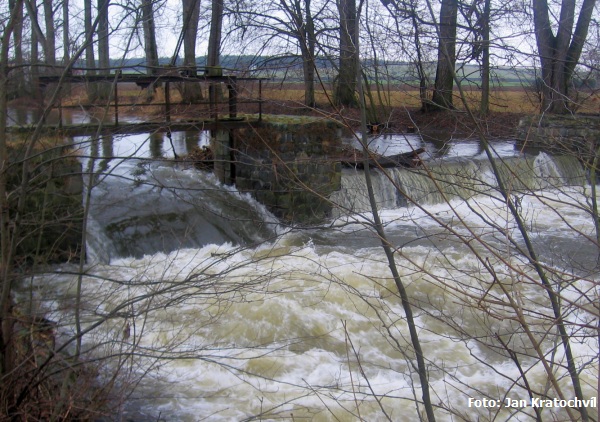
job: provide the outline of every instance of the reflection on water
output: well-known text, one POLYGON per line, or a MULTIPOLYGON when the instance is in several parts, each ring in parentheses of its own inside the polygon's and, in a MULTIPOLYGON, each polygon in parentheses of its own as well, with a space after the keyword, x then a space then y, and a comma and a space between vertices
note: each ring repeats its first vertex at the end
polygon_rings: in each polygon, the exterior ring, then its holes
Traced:
MULTIPOLYGON (((82 106, 78 108, 71 108, 73 107, 59 109, 55 108, 51 110, 46 118, 46 124, 53 125, 58 125, 60 121, 63 125, 86 124, 114 123, 114 109, 110 107, 107 111, 105 108, 92 108, 82 106)), ((43 113, 43 108, 19 107, 9 107, 7 115, 7 125, 11 127, 33 125, 38 123, 43 113)), ((127 114, 120 110, 119 113, 119 123, 135 123, 144 122, 143 118, 127 114)))
MULTIPOLYGON (((368 145, 371 150, 379 154, 389 156, 413 151, 420 148, 424 148, 426 152, 420 156, 424 159, 432 159, 445 157, 450 158, 463 157, 476 159, 485 158, 485 153, 480 142, 474 139, 467 139, 442 137, 442 139, 435 139, 430 136, 422 137, 418 134, 395 134, 391 133, 374 136, 370 138, 368 145)), ((520 152, 517 148, 516 140, 512 139, 494 141, 491 145, 497 156, 502 157, 509 157, 518 156, 520 152)), ((354 138, 346 141, 356 148, 360 148, 360 143, 354 138)))
POLYGON ((113 165, 113 171, 121 175, 127 175, 136 166, 140 159, 171 159, 187 155, 195 147, 210 144, 210 134, 206 131, 199 132, 174 132, 170 134, 161 132, 149 134, 113 135, 103 135, 97 140, 87 137, 73 137, 73 144, 81 147, 84 167, 88 169, 90 156, 94 158, 97 172, 104 172, 108 169, 110 161, 116 161, 113 165))
MULTIPOLYGON (((478 140, 452 137, 442 132, 424 135, 416 134, 388 133, 374 136, 369 139, 369 148, 376 153, 388 156, 412 151, 419 148, 424 148, 426 152, 421 157, 427 159, 451 157, 484 158, 484 152, 478 140)), ((195 145, 209 145, 209 136, 204 130, 195 132, 172 132, 170 140, 166 134, 157 133, 151 134, 118 135, 112 141, 121 145, 114 153, 118 158, 133 154, 137 157, 154 158, 170 158, 187 154, 195 145)), ((101 108, 93 109, 79 109, 68 108, 61 111, 53 109, 47 118, 47 124, 57 125, 60 119, 63 124, 97 124, 114 122, 113 108, 106 111, 101 108)), ((32 125, 38 122, 42 112, 41 108, 10 107, 8 111, 8 126, 32 125)), ((492 147, 499 157, 510 157, 519 155, 515 140, 509 139, 493 142, 492 147)), ((119 123, 137 123, 152 119, 147 116, 141 117, 124 115, 120 110, 119 123)), ((358 149, 360 145, 356 138, 345 140, 358 149)), ((103 153, 103 158, 108 159, 109 155, 103 153)))
POLYGON ((183 155, 189 153, 194 147, 199 146, 208 146, 210 143, 210 135, 208 131, 202 131, 198 132, 172 132, 172 139, 173 145, 175 152, 179 155, 183 155))

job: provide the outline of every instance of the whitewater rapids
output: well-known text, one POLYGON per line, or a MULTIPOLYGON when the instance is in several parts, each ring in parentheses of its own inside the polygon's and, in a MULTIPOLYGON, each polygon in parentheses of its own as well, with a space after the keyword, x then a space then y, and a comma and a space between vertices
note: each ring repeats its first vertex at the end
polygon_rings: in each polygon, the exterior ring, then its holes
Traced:
MULTIPOLYGON (((303 232, 281 231, 277 240, 246 248, 226 243, 146 255, 139 258, 118 258, 88 266, 82 281, 84 328, 104 319, 107 321, 85 335, 86 356, 100 357, 120 354, 128 359, 121 383, 141 382, 119 411, 134 420, 251 420, 383 420, 386 414, 393 420, 419 421, 421 395, 403 310, 377 239, 365 226, 372 216, 364 212, 339 219, 330 226, 303 232), (126 340, 121 334, 126 326, 132 331, 126 340)), ((549 325, 545 317, 549 302, 530 265, 507 239, 520 238, 503 202, 496 197, 479 195, 442 204, 393 208, 381 211, 385 226, 396 246, 397 267, 415 305, 417 322, 439 420, 473 419, 494 420, 527 420, 535 415, 533 408, 468 408, 469 398, 528 399, 527 392, 513 382, 521 377, 518 368, 505 352, 484 345, 500 337, 519 357, 534 391, 547 391, 548 378, 516 321, 504 294, 484 267, 485 261, 494 268, 496 278, 509 290, 531 324, 549 325), (476 302, 487 295, 490 301, 476 302)), ((568 315, 586 399, 597 395, 598 343, 592 328, 597 314, 583 298, 597 295, 597 248, 593 247, 594 224, 579 204, 586 204, 590 186, 540 191, 522 197, 519 204, 548 268, 564 277, 563 300, 579 304, 568 315)), ((73 336, 73 303, 77 280, 66 266, 33 281, 39 304, 61 323, 61 337, 65 342, 73 336)), ((565 363, 555 337, 540 335, 540 343, 549 358, 565 363)), ((566 417, 564 409, 543 409, 545 417, 566 417)), ((564 368, 556 367, 562 387, 570 392, 564 368)))

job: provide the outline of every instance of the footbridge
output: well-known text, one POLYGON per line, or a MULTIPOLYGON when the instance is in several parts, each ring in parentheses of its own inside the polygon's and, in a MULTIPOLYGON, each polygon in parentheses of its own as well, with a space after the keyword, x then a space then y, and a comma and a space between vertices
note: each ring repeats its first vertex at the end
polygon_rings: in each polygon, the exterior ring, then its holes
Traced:
MULTIPOLYGON (((161 68, 156 75, 134 74, 119 72, 110 74, 88 75, 69 74, 58 76, 39 76, 39 82, 43 92, 50 87, 59 87, 68 86, 72 92, 79 86, 79 97, 72 95, 60 95, 56 103, 51 105, 51 109, 57 109, 59 116, 56 123, 44 125, 44 131, 69 136, 83 136, 97 134, 129 134, 151 132, 167 132, 205 130, 230 130, 262 121, 262 85, 265 78, 253 78, 230 75, 223 75, 220 69, 206 69, 202 75, 192 75, 188 68, 161 68), (99 123, 69 123, 62 117, 66 109, 83 109, 91 113, 106 113, 106 118, 99 123), (103 92, 103 98, 97 98, 93 101, 81 100, 91 85, 98 92, 103 92), (186 102, 180 98, 185 89, 194 89, 198 94, 193 102, 186 102), (122 116, 132 111, 135 117, 133 122, 122 116), (238 111, 240 107, 252 112, 239 115, 238 111), (133 87, 137 87, 138 95, 128 95, 133 87), (146 95, 139 94, 143 89, 148 91, 146 95), (207 99, 202 91, 208 91, 207 99), (148 117, 140 119, 140 114, 148 117), (159 96, 160 100, 150 98, 159 96)), ((10 126, 9 132, 18 133, 26 133, 35 129, 35 125, 10 126)))

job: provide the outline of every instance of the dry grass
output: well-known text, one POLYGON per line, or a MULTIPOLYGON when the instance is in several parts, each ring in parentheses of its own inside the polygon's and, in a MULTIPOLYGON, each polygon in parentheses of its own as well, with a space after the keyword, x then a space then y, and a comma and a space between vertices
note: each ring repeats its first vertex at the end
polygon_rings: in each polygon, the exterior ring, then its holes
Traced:
MULTIPOLYGON (((125 104, 148 105, 159 103, 163 103, 165 100, 165 94, 164 87, 157 88, 151 101, 147 101, 146 89, 137 87, 133 84, 123 84, 119 86, 118 93, 119 104, 125 104)), ((90 105, 85 86, 81 84, 72 88, 69 95, 61 101, 64 106, 90 105)), ((170 89, 170 101, 174 103, 181 101, 181 96, 177 90, 178 89, 170 89)))
MULTIPOLYGON (((524 113, 522 114, 535 113, 539 110, 535 93, 520 89, 504 89, 492 91, 490 99, 490 111, 495 112, 524 113)), ((382 97, 390 106, 411 109, 420 109, 419 91, 408 89, 406 90, 398 90, 382 93, 382 97)), ((281 88, 274 86, 268 86, 263 91, 263 98, 272 101, 289 101, 296 102, 300 107, 303 103, 304 93, 303 88, 281 88)), ((599 113, 600 95, 585 93, 578 93, 575 100, 578 104, 578 113, 599 113)), ((468 104, 474 110, 478 110, 481 97, 481 90, 465 90, 465 96, 468 104)), ((328 105, 331 101, 331 92, 320 91, 315 94, 318 105, 328 105)), ((456 89, 454 103, 459 110, 464 109, 456 89)))
MULTIPOLYGON (((265 113, 293 114, 302 114, 308 111, 304 106, 304 92, 302 84, 286 84, 264 83, 262 93, 262 97, 267 103, 263 109, 265 113)), ((131 84, 121 84, 119 88, 119 105, 125 113, 129 113, 154 116, 164 113, 164 106, 160 106, 165 100, 164 86, 158 88, 150 102, 146 96, 146 90, 131 84), (128 110, 126 105, 136 105, 128 110)), ((517 88, 512 89, 499 89, 492 91, 490 101, 490 112, 497 113, 529 114, 538 112, 538 100, 535 93, 517 88)), ((397 89, 379 93, 372 91, 373 97, 381 99, 384 104, 397 109, 416 110, 420 108, 419 92, 414 89, 397 89)), ((594 114, 599 112, 600 96, 587 93, 577 93, 575 100, 578 105, 577 112, 594 114)), ((199 106, 176 106, 182 99, 176 84, 171 84, 170 101, 173 106, 172 113, 184 115, 194 112, 199 106)), ((84 85, 78 85, 72 89, 70 97, 63 100, 63 105, 89 105, 84 85)), ((258 99, 258 84, 254 83, 240 84, 238 97, 240 101, 258 99)), ((335 111, 331 106, 331 90, 326 91, 321 89, 316 91, 315 96, 320 109, 335 111)), ((474 89, 465 89, 466 100, 472 110, 478 111, 482 91, 474 89)), ((239 113, 256 113, 259 109, 254 105, 239 105, 239 113)), ((465 109, 456 89, 454 103, 459 111, 465 109)), ((208 93, 204 92, 207 99, 208 93)))

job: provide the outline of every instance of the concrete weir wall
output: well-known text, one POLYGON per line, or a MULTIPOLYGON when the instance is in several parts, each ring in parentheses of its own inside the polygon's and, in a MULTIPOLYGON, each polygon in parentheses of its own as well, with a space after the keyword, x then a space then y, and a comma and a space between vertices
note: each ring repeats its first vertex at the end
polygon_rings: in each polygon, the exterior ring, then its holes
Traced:
POLYGON ((332 206, 327 199, 332 192, 340 189, 341 181, 341 165, 338 157, 341 146, 342 127, 336 122, 323 119, 289 116, 268 117, 258 125, 233 131, 233 170, 237 189, 243 192, 251 192, 253 196, 279 218, 289 222, 308 224, 320 221, 332 215, 332 206))
POLYGON ((517 139, 524 145, 528 147, 541 148, 550 152, 562 154, 577 154, 582 160, 593 159, 600 144, 600 116, 574 114, 576 115, 539 115, 522 117, 517 130, 517 139))

